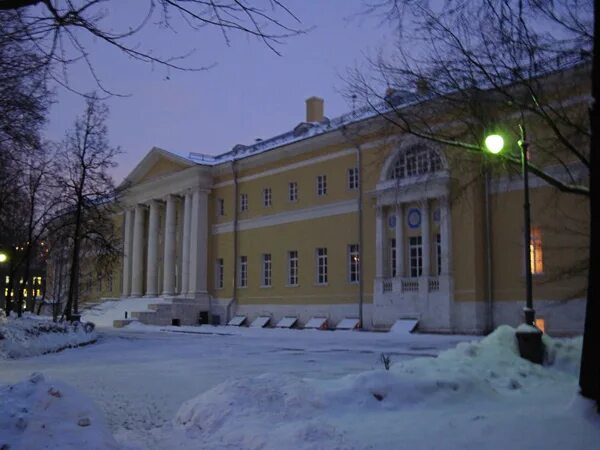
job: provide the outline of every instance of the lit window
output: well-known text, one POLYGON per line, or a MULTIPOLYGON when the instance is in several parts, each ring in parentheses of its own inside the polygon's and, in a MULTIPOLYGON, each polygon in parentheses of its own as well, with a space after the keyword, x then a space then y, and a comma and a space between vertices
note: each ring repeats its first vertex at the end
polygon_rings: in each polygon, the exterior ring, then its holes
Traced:
POLYGON ((543 259, 542 242, 541 231, 539 227, 533 227, 531 230, 530 253, 531 273, 535 275, 536 274, 543 274, 543 259))
POLYGON ((327 180, 326 175, 318 175, 317 178, 316 189, 318 197, 319 196, 323 196, 327 194, 327 180))
POLYGON ((360 259, 359 244, 352 244, 348 246, 348 279, 350 283, 358 283, 360 279, 360 259))
POLYGON ((421 236, 415 236, 409 238, 409 259, 410 277, 418 277, 422 275, 422 240, 421 236))
POLYGON ((328 281, 328 269, 327 252, 327 248, 317 248, 316 252, 317 262, 317 269, 316 280, 317 284, 326 284, 328 281))
POLYGON ((239 287, 247 287, 247 283, 248 279, 247 280, 248 270, 248 261, 247 256, 240 256, 239 265, 239 287))
POLYGON ((272 193, 271 188, 265 188, 263 191, 263 198, 264 206, 267 207, 271 207, 272 203, 272 193))
POLYGON ((218 200, 217 198, 217 215, 220 216, 224 216, 225 214, 225 205, 224 200, 223 198, 219 198, 218 200))
POLYGON ((240 195, 240 211, 243 212, 248 210, 248 195, 244 193, 240 195))
POLYGON ((37 289, 36 293, 38 294, 36 294, 38 297, 41 296, 41 290, 39 289, 37 289))
POLYGON ((298 251, 288 251, 288 285, 293 286, 298 285, 298 251))
POLYGON ((298 186, 297 182, 290 182, 288 187, 289 201, 292 202, 296 202, 298 199, 298 186))
POLYGON ((353 190, 358 189, 359 181, 359 175, 358 168, 354 167, 356 168, 349 168, 347 172, 348 178, 348 188, 349 190, 353 190))
POLYGON ((218 258, 216 262, 216 288, 221 290, 224 286, 224 262, 223 258, 218 258))
POLYGON ((262 287, 270 287, 272 280, 272 263, 271 254, 262 254, 262 287))
POLYGON ((10 283, 10 278, 7 274, 7 276, 5 276, 5 283, 8 284, 10 283))
POLYGON ((543 333, 545 333, 545 319, 541 318, 537 318, 536 320, 535 318, 535 326, 543 333))

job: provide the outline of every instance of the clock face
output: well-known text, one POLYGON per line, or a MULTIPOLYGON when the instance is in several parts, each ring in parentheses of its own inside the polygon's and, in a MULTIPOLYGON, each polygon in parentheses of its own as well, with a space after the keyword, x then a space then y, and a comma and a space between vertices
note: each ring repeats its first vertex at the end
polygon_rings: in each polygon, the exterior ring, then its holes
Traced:
POLYGON ((407 221, 409 228, 414 229, 419 228, 421 224, 421 213, 419 209, 417 208, 411 208, 408 212, 407 217, 407 221))
POLYGON ((388 218, 388 224, 389 228, 395 228, 396 224, 396 219, 395 215, 390 215, 388 218))

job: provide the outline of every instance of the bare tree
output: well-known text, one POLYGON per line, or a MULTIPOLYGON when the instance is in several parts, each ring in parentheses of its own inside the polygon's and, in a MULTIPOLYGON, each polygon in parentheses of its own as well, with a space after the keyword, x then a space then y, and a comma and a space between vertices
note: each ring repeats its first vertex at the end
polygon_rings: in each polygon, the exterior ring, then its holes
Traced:
MULTIPOLYGON (((381 53, 369 61, 369 74, 356 69, 348 76, 351 93, 360 96, 369 110, 374 110, 399 130, 455 149, 469 152, 479 158, 483 156, 483 137, 489 132, 503 129, 514 148, 519 138, 518 123, 545 131, 536 137, 535 154, 526 163, 531 172, 559 191, 590 199, 592 231, 598 213, 596 188, 592 181, 592 172, 597 165, 599 121, 596 100, 598 93, 598 12, 592 0, 487 0, 460 2, 445 0, 431 5, 427 0, 373 0, 367 4, 367 13, 378 15, 397 26, 398 43, 392 55, 381 53), (590 109, 590 74, 595 75, 590 109), (381 94, 387 86, 387 95, 381 94)), ((588 266, 587 311, 580 383, 582 395, 600 400, 600 359, 592 345, 598 337, 597 279, 600 259, 595 238, 591 232, 588 266)), ((498 156, 505 169, 517 171, 521 162, 519 155, 507 153, 498 156)))
POLYGON ((220 29, 227 44, 234 33, 239 33, 256 38, 277 54, 277 46, 286 38, 300 33, 297 17, 279 0, 148 0, 139 3, 140 18, 130 18, 123 31, 117 31, 106 20, 110 15, 110 9, 118 6, 119 0, 0 0, 0 11, 10 19, 11 24, 0 32, 14 41, 33 43, 41 62, 57 82, 69 88, 66 67, 77 62, 83 62, 87 67, 91 76, 101 88, 105 89, 95 69, 92 55, 88 49, 90 38, 115 49, 136 60, 178 70, 201 70, 206 68, 186 65, 184 60, 193 53, 194 47, 179 54, 159 55, 134 38, 147 27, 153 27, 172 39, 182 26, 196 32, 211 27, 220 29))
POLYGON ((65 208, 61 226, 69 240, 71 256, 68 281, 69 285, 64 315, 69 319, 73 313, 78 315, 78 306, 80 263, 82 256, 102 261, 110 260, 118 255, 118 240, 115 236, 111 210, 117 202, 117 192, 109 171, 116 166, 115 157, 120 153, 119 149, 109 145, 107 138, 107 128, 105 124, 109 109, 93 94, 89 94, 86 99, 86 106, 84 114, 76 120, 73 130, 68 132, 58 159, 62 172, 59 181, 63 190, 65 208))

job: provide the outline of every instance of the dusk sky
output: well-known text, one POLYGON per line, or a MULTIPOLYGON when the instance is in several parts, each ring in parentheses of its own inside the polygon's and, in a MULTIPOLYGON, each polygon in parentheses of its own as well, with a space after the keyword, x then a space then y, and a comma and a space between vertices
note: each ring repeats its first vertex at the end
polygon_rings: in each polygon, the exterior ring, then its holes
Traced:
MULTIPOLYGON (((88 46, 97 75, 111 91, 129 96, 109 98, 110 116, 108 123, 110 143, 124 150, 114 174, 116 181, 122 180, 154 145, 183 155, 191 151, 212 154, 228 151, 236 144, 252 144, 256 138, 267 138, 291 129, 305 118, 305 98, 315 95, 325 98, 325 116, 334 117, 348 111, 350 107, 340 92, 346 87, 340 77, 348 68, 364 62, 366 54, 374 54, 381 46, 394 40, 392 31, 381 26, 378 20, 360 15, 364 3, 359 0, 292 0, 284 2, 301 20, 299 27, 310 30, 305 34, 289 38, 277 48, 281 53, 279 57, 258 40, 239 34, 231 34, 231 45, 227 46, 220 31, 212 27, 195 33, 182 26, 177 28, 177 35, 150 25, 132 41, 163 55, 177 55, 196 49, 195 53, 185 61, 188 66, 216 65, 209 70, 198 72, 180 72, 131 60, 112 48, 92 42, 88 46)), ((82 113, 84 102, 82 98, 59 87, 46 133, 48 138, 58 141, 73 123, 75 116, 82 113)), ((119 11, 111 10, 107 22, 117 30, 144 16, 137 3, 130 1, 119 5, 119 11)), ((71 86, 82 91, 98 89, 83 65, 70 68, 69 77, 71 86)))

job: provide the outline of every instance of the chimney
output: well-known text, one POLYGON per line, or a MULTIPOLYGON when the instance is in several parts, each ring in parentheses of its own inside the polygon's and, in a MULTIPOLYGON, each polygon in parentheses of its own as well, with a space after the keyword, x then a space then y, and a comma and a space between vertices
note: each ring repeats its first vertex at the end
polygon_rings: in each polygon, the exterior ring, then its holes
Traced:
POLYGON ((306 99, 306 122, 319 122, 323 120, 324 116, 324 99, 314 96, 306 99))

